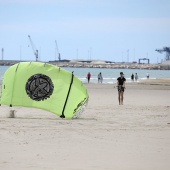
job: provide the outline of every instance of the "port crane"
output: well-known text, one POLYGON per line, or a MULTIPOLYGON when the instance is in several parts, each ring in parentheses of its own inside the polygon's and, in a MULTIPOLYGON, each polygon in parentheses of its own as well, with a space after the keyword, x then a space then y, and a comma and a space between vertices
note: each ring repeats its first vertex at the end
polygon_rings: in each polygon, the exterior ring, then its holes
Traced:
POLYGON ((166 54, 165 60, 170 60, 170 47, 164 47, 162 49, 158 49, 154 50, 158 52, 161 53, 165 52, 166 54))
POLYGON ((61 59, 60 54, 58 48, 57 41, 55 39, 55 46, 56 44, 55 53, 55 61, 56 59, 56 53, 58 53, 58 58, 59 62, 61 59))
POLYGON ((31 46, 34 54, 36 58, 36 61, 38 61, 38 51, 35 46, 29 34, 28 37, 30 41, 31 46))

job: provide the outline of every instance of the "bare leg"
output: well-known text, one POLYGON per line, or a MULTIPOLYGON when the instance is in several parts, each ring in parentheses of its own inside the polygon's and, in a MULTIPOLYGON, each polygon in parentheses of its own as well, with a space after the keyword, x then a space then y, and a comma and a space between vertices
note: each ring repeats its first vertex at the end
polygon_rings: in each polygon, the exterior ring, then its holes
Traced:
POLYGON ((120 95, 121 105, 123 105, 123 93, 125 92, 121 91, 120 95))
POLYGON ((118 97, 119 105, 120 105, 121 100, 120 97, 120 93, 122 92, 118 91, 118 97))

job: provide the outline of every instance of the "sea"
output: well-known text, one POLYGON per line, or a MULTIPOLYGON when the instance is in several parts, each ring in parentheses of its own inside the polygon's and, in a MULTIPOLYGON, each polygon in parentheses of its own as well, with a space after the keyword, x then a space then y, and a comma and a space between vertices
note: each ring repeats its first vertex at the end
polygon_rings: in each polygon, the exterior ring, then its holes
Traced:
MULTIPOLYGON (((155 70, 137 69, 120 69, 102 68, 81 68, 65 67, 61 67, 64 69, 70 72, 73 72, 74 75, 80 79, 83 83, 87 83, 87 75, 89 71, 91 75, 90 83, 98 83, 98 75, 101 71, 103 78, 103 83, 108 84, 116 83, 117 79, 120 75, 120 72, 123 72, 127 83, 131 83, 131 76, 133 72, 134 76, 136 72, 138 75, 138 82, 147 79, 146 74, 149 73, 149 79, 169 78, 170 78, 170 70, 155 70)), ((4 73, 10 66, 0 66, 0 81, 2 81, 4 73)))

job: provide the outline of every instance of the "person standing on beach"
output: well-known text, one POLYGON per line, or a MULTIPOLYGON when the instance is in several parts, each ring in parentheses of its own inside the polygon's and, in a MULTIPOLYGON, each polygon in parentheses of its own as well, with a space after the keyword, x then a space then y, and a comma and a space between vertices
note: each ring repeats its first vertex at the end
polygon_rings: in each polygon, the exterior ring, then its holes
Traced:
POLYGON ((149 73, 146 74, 147 79, 149 79, 149 73))
POLYGON ((132 72, 131 79, 133 82, 134 80, 134 74, 132 72))
POLYGON ((90 81, 91 76, 90 72, 87 74, 88 84, 90 81))
POLYGON ((137 81, 138 80, 138 76, 136 72, 135 74, 135 81, 137 81))
POLYGON ((119 105, 123 105, 123 97, 125 86, 126 79, 124 78, 123 73, 124 72, 120 72, 120 77, 117 78, 117 82, 118 92, 118 97, 119 105))
POLYGON ((98 75, 98 83, 101 82, 102 84, 103 79, 101 71, 98 75))

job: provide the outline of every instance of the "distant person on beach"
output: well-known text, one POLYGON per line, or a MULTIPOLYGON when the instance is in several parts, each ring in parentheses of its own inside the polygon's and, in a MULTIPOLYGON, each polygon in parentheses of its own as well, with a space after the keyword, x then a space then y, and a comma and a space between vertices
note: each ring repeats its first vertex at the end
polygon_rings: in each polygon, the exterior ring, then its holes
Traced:
POLYGON ((91 76, 90 72, 87 74, 88 84, 90 81, 91 76))
POLYGON ((118 97, 119 105, 123 105, 123 97, 125 86, 126 79, 124 78, 123 73, 124 72, 120 72, 120 77, 117 78, 117 82, 118 92, 118 97))
POLYGON ((133 82, 134 80, 134 74, 132 72, 131 79, 133 82))
POLYGON ((137 81, 138 80, 138 76, 136 72, 135 74, 135 81, 137 81))
POLYGON ((149 78, 149 73, 146 73, 146 76, 148 80, 149 78))
POLYGON ((103 79, 101 71, 98 75, 98 84, 99 82, 102 83, 103 79))

